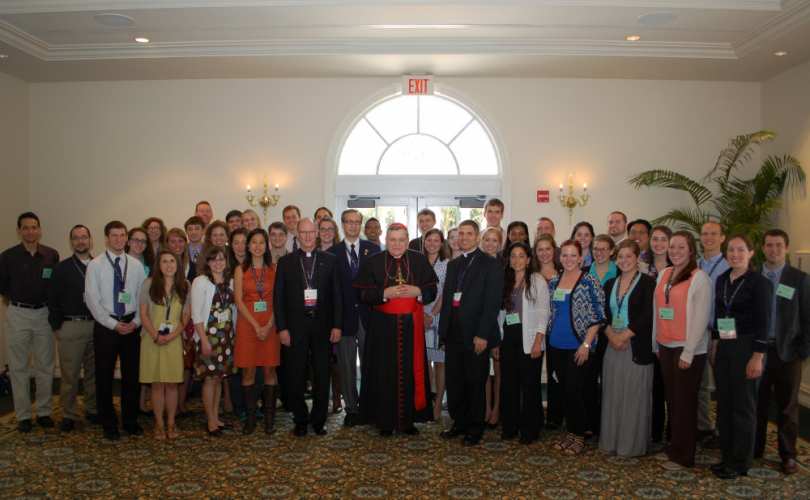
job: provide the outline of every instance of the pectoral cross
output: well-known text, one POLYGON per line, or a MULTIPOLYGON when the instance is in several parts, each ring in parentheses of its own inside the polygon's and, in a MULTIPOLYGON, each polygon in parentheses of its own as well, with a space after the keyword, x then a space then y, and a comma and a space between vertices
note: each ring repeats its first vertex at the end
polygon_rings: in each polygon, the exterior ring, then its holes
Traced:
POLYGON ((397 274, 395 280, 396 284, 399 286, 407 284, 407 279, 403 276, 401 271, 401 267, 398 266, 397 270, 397 274))

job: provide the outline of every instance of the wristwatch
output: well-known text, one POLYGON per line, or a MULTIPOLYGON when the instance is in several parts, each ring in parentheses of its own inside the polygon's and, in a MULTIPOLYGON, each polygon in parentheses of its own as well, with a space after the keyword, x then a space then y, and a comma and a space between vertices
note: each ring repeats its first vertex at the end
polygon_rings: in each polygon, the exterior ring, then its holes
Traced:
POLYGON ((590 345, 588 342, 584 342, 583 341, 582 346, 586 347, 586 349, 590 349, 591 346, 590 345))

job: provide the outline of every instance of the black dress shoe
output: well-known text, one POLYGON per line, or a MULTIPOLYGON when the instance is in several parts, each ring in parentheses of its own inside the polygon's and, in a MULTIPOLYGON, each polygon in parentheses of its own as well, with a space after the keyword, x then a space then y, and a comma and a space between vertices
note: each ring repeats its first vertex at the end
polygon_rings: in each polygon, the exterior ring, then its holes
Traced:
POLYGON ((75 424, 74 420, 67 418, 63 418, 60 425, 60 431, 65 432, 70 432, 74 430, 75 428, 75 424))
POLYGON ((724 462, 719 462, 721 463, 712 464, 709 469, 713 472, 721 470, 725 468, 726 468, 726 466, 724 462))
POLYGON ((454 426, 449 429, 441 432, 440 437, 444 439, 452 439, 465 434, 464 431, 457 427, 454 426))
POLYGON ((212 431, 212 430, 207 429, 207 426, 206 429, 208 436, 213 437, 221 437, 223 434, 222 428, 218 428, 212 431))
POLYGON ((111 441, 118 441, 120 438, 120 434, 118 430, 116 429, 105 429, 103 432, 103 437, 108 440, 111 441))
POLYGON ((416 427, 412 425, 412 426, 404 430, 403 429, 403 434, 408 435, 418 435, 419 431, 416 427))
POLYGON ((712 471, 716 477, 726 480, 735 479, 741 476, 747 475, 747 471, 738 471, 728 467, 723 467, 723 468, 712 471))
POLYGON ((379 434, 381 437, 389 437, 393 436, 393 431, 391 430, 381 430, 380 429, 379 434))
POLYGON ((86 415, 85 418, 86 421, 94 425, 96 425, 100 424, 100 420, 97 414, 92 413, 86 415))
POLYGON ((32 426, 32 421, 29 419, 25 419, 18 422, 18 431, 22 433, 30 433, 32 430, 33 424, 32 426))
POLYGON ((781 468, 783 473, 787 475, 795 474, 798 470, 798 465, 795 459, 791 458, 786 458, 788 459, 783 460, 781 468))
POLYGON ((517 436, 517 432, 502 432, 501 435, 501 440, 507 441, 514 440, 517 436))
POLYGON ((37 418, 36 421, 39 426, 43 428, 52 428, 56 425, 50 416, 43 416, 37 418))
POLYGON ((535 440, 535 438, 532 438, 528 436, 521 436, 519 439, 519 443, 524 445, 528 445, 532 444, 535 440))
POLYGON ((126 426, 123 428, 125 432, 132 436, 140 436, 144 434, 142 427, 137 424, 133 424, 135 425, 130 425, 126 426))
POLYGON ((548 422, 545 424, 545 428, 549 430, 555 430, 559 429, 561 424, 559 423, 552 422, 548 422))
POLYGON ((474 446, 479 444, 481 440, 481 437, 482 436, 478 435, 466 434, 463 439, 462 444, 466 446, 474 446))
POLYGON ((358 423, 358 418, 357 414, 353 413, 347 413, 344 418, 343 422, 343 426, 346 427, 353 427, 357 425, 358 423))
POLYGON ((319 436, 323 436, 327 434, 327 432, 325 428, 320 426, 318 427, 313 427, 313 430, 315 434, 319 436))
POLYGON ((297 437, 301 437, 306 436, 306 435, 308 431, 306 424, 296 424, 293 430, 293 434, 297 437))

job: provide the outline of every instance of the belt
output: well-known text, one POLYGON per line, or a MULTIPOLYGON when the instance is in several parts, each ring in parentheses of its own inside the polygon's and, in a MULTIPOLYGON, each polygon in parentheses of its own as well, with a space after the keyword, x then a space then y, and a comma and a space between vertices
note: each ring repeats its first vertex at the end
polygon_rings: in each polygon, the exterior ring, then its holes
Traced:
POLYGON ((63 320, 68 321, 90 321, 94 319, 90 316, 86 316, 79 315, 75 316, 64 316, 63 320))
POLYGON ((305 309, 304 314, 304 316, 310 318, 314 318, 316 314, 316 310, 314 308, 312 309, 305 309))
POLYGON ((134 312, 122 316, 112 315, 109 316, 114 319, 115 319, 120 322, 129 322, 133 320, 135 316, 134 312))
POLYGON ((47 305, 46 303, 36 304, 30 304, 21 302, 11 301, 8 303, 13 306, 22 308, 31 309, 40 309, 46 307, 47 305))

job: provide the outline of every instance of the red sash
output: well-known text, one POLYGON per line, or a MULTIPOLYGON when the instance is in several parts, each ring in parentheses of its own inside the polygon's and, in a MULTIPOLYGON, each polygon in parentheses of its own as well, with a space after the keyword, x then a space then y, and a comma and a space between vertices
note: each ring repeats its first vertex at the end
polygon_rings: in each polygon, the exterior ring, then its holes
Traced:
POLYGON ((425 389, 425 349, 424 326, 424 318, 423 305, 413 297, 408 298, 393 298, 382 304, 375 307, 375 309, 386 314, 402 315, 411 314, 414 326, 413 333, 413 360, 414 381, 415 385, 414 392, 414 400, 416 410, 420 411, 427 407, 427 397, 425 389))

